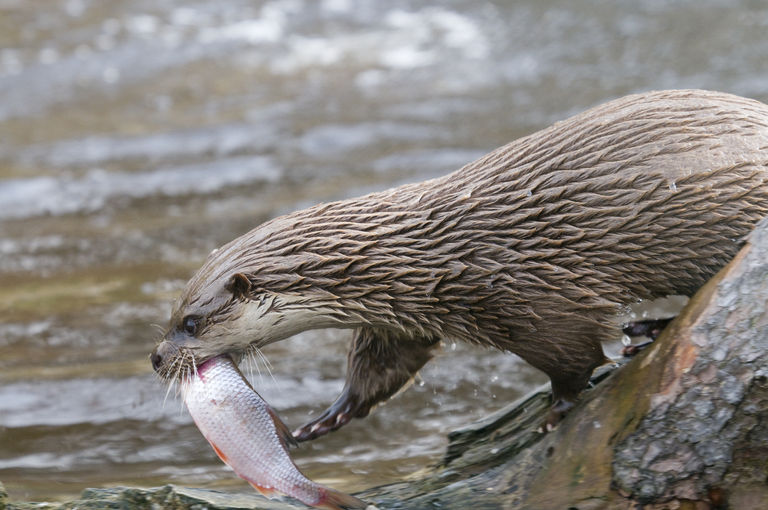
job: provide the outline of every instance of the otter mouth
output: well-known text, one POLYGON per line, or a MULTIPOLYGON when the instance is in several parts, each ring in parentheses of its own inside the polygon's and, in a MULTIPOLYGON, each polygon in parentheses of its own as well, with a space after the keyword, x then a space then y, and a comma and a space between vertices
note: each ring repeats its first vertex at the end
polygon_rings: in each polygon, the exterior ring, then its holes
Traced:
POLYGON ((181 381, 191 376, 197 371, 197 367, 207 360, 197 357, 192 350, 174 345, 168 342, 163 342, 157 346, 150 356, 150 358, 153 368, 160 378, 168 382, 181 381))
POLYGON ((150 359, 155 372, 162 380, 170 383, 183 381, 194 375, 202 365, 210 360, 220 356, 229 356, 237 366, 243 359, 247 359, 258 369, 259 364, 263 364, 267 371, 271 373, 271 365, 257 345, 251 344, 244 351, 236 350, 214 353, 199 353, 196 349, 177 345, 172 342, 165 341, 158 344, 150 355, 150 359))

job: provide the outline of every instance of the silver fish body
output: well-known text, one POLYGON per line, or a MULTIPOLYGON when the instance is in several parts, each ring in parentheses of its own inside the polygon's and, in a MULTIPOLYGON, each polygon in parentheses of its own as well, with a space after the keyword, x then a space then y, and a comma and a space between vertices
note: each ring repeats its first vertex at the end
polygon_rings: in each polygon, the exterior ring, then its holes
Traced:
POLYGON ((301 473, 289 456, 287 445, 293 441, 290 431, 263 399, 258 395, 228 356, 220 356, 207 361, 198 367, 197 372, 182 383, 182 395, 194 422, 221 459, 233 469, 235 473, 265 495, 270 495, 275 491, 295 498, 308 505, 332 509, 365 508, 366 504, 358 499, 325 487, 310 480, 301 473))

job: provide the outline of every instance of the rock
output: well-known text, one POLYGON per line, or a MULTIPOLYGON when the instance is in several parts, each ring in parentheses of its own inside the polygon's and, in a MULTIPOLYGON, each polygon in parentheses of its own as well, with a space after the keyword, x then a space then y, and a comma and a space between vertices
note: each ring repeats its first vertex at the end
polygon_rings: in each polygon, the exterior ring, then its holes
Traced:
POLYGON ((30 510, 34 509, 55 510, 225 510, 288 510, 306 507, 300 503, 293 503, 267 499, 255 493, 227 493, 213 490, 188 488, 171 485, 147 489, 121 487, 84 490, 79 499, 57 505, 47 504, 41 507, 39 503, 8 503, 6 508, 1 507, 3 500, 0 493, 0 510, 30 510))

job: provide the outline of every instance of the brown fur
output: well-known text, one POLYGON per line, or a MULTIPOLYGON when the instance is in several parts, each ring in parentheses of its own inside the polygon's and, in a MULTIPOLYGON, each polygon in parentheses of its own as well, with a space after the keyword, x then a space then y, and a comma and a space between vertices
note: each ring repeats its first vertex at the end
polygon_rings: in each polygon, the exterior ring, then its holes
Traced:
POLYGON ((354 415, 365 415, 376 402, 389 397, 429 359, 429 350, 439 338, 450 338, 511 351, 549 375, 557 397, 570 400, 583 388, 592 369, 604 361, 601 342, 620 335, 615 316, 626 306, 640 300, 675 294, 690 295, 737 253, 743 238, 768 211, 768 105, 723 93, 683 90, 632 95, 595 108, 509 144, 447 176, 356 198, 317 206, 274 219, 226 245, 212 255, 190 281, 174 311, 167 339, 204 357, 241 347, 230 345, 223 333, 206 339, 207 326, 229 322, 244 301, 272 299, 270 312, 283 333, 252 338, 255 345, 277 340, 279 336, 314 327, 349 327, 358 329, 350 359, 346 391, 322 419, 321 433, 354 415), (178 325, 188 313, 201 316, 205 325, 197 339, 180 338, 178 325), (289 325, 298 306, 313 310, 312 322, 289 325))

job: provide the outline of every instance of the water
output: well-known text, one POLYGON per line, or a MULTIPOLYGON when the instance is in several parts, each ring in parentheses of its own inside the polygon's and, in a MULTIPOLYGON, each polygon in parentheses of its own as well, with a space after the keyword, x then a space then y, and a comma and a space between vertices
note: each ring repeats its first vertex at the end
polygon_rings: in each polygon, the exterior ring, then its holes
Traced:
MULTIPOLYGON (((768 101, 768 10, 754 1, 638 2, 479 2, 353 1, 346 0, 186 1, 0 0, 0 476, 14 499, 60 499, 90 486, 180 484, 250 490, 219 462, 174 397, 163 406, 164 387, 152 374, 147 358, 180 288, 209 251, 269 218, 294 209, 444 174, 500 145, 605 100, 643 90, 678 87, 714 88, 768 101)), ((350 490, 397 480, 440 458, 445 434, 502 406, 545 379, 512 356, 450 344, 422 373, 422 381, 365 419, 299 449, 294 458, 310 477, 350 490)), ((309 332, 264 350, 272 364, 272 377, 254 375, 254 385, 293 428, 321 412, 342 389, 347 331, 309 332)))

